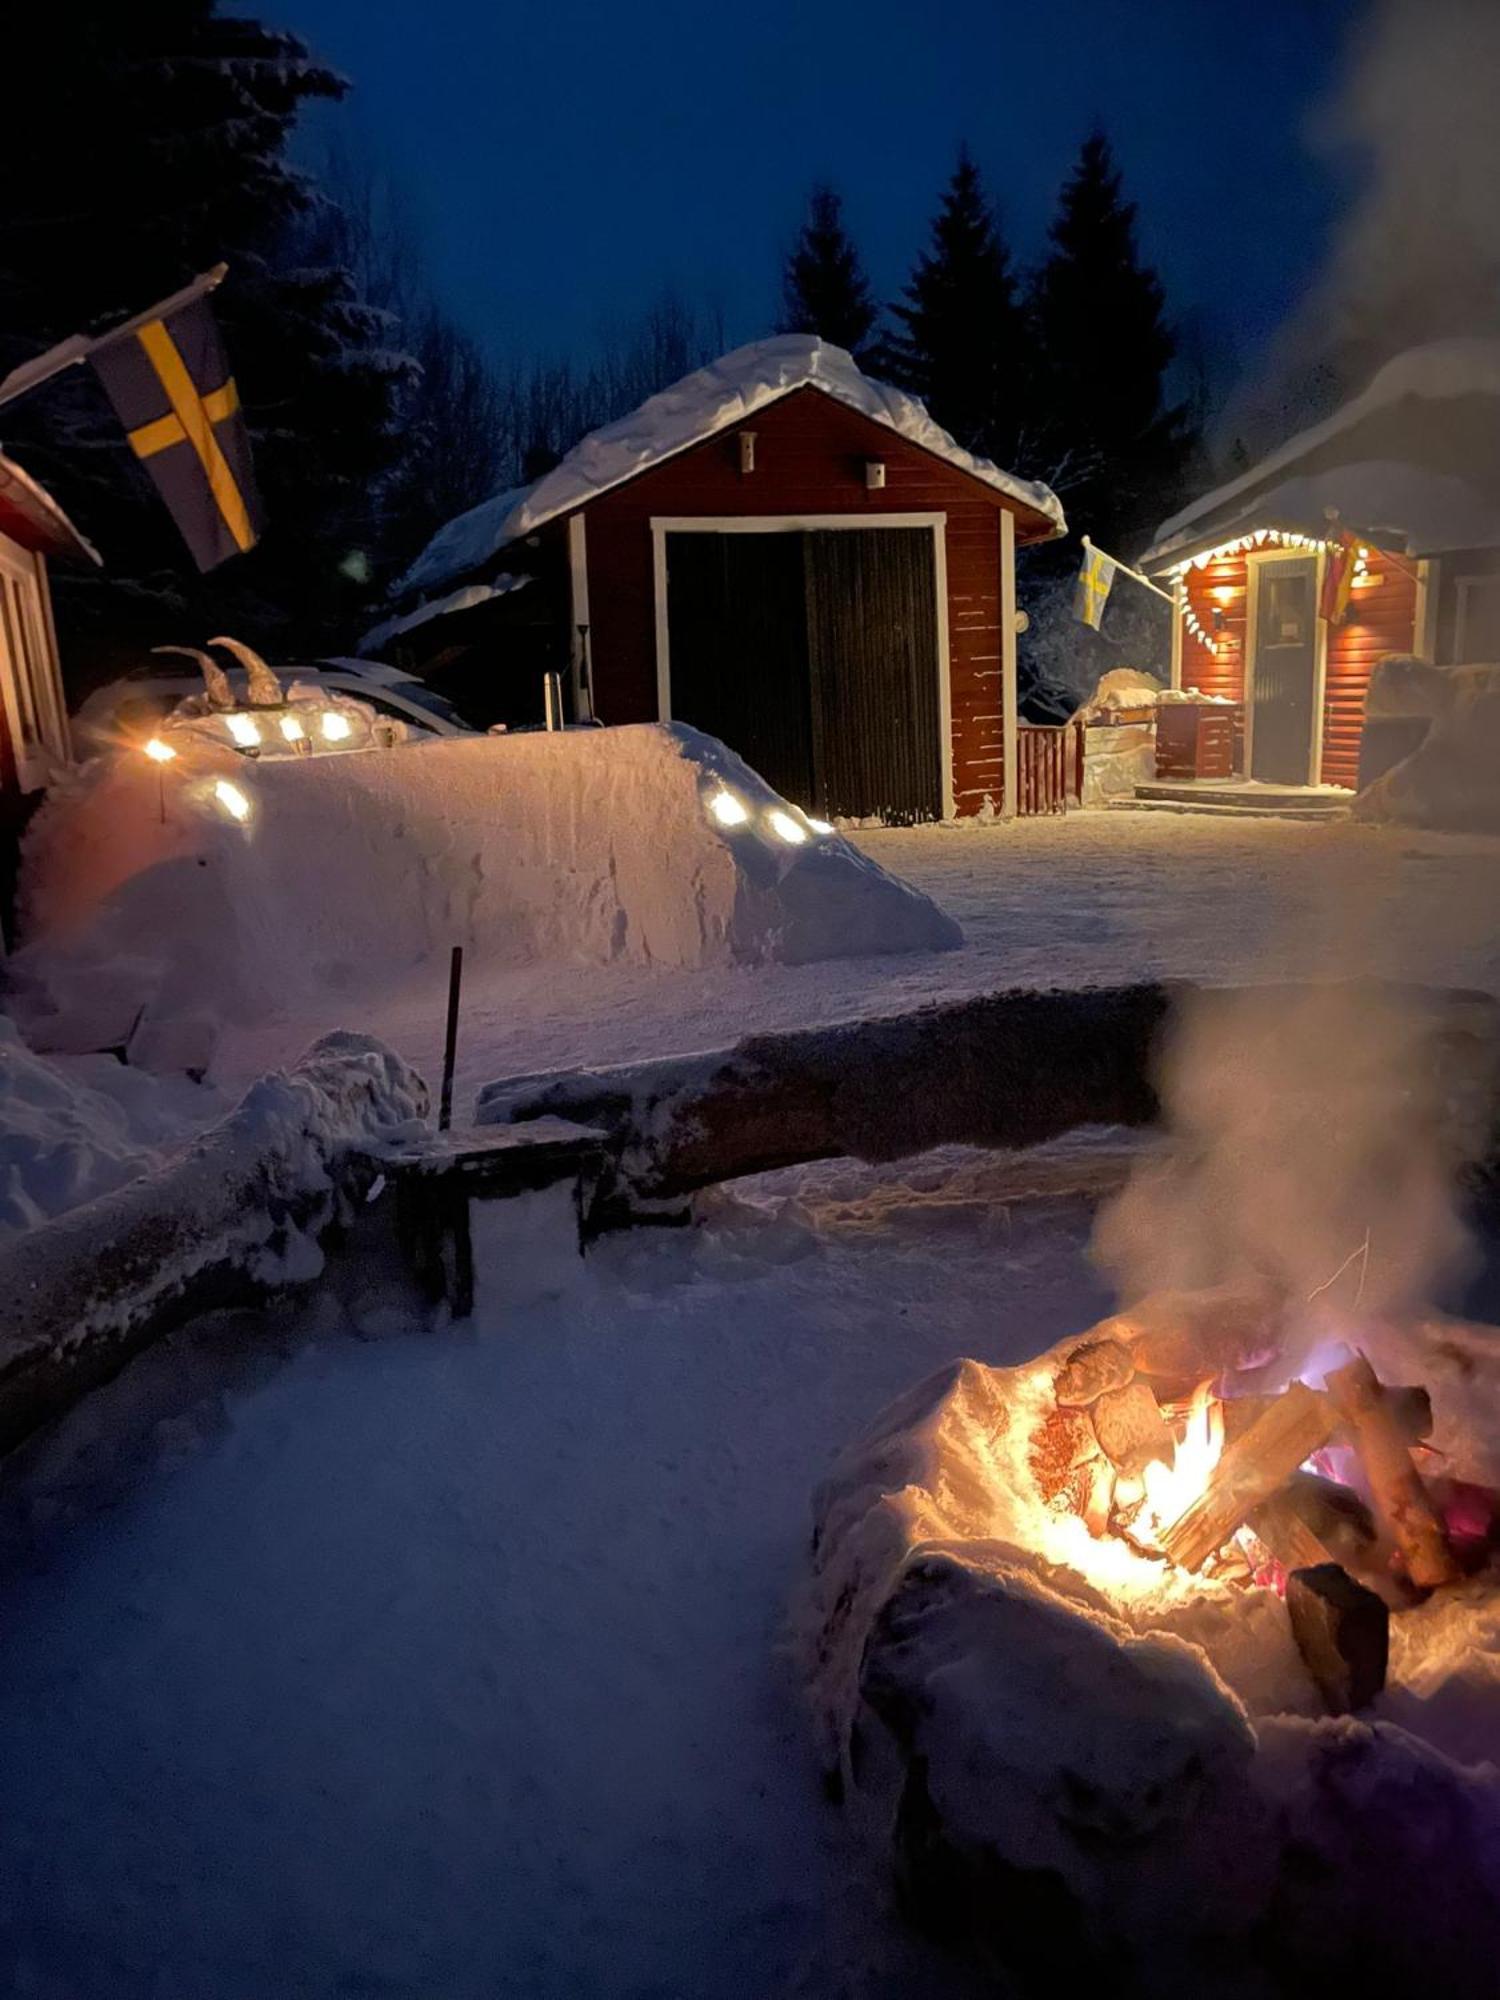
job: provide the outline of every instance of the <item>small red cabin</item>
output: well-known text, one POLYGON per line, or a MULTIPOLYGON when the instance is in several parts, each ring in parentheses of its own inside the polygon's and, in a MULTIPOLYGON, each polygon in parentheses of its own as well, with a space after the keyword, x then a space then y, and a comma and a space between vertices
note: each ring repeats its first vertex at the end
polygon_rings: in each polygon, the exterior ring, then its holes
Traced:
POLYGON ((1279 786, 1334 785, 1352 789, 1370 775, 1365 732, 1365 696, 1375 663, 1389 654, 1416 654, 1440 666, 1500 658, 1500 342, 1455 339, 1411 350, 1386 365, 1363 394, 1235 480, 1165 522, 1141 566, 1174 587, 1173 684, 1243 705, 1242 775, 1279 786), (1357 550, 1347 604, 1336 616, 1323 597, 1327 563, 1352 540, 1357 550))
POLYGON ((443 529, 402 582, 403 592, 444 591, 364 641, 444 682, 478 719, 528 720, 539 714, 541 673, 565 667, 575 716, 612 724, 676 718, 724 739, 787 798, 822 816, 907 821, 1016 809, 1015 548, 1065 532, 1056 496, 965 452, 907 395, 866 378, 843 351, 800 335, 744 347, 651 399, 632 415, 588 437, 532 487, 500 496, 443 529))

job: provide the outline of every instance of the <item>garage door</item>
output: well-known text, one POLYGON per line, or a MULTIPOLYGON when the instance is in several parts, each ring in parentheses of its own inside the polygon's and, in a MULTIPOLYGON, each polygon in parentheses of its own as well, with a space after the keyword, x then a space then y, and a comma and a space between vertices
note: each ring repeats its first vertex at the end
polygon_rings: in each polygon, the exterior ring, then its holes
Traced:
POLYGON ((727 742, 781 794, 825 816, 878 817, 894 824, 941 817, 942 787, 933 536, 923 528, 789 532, 670 532, 666 538, 671 713, 727 742))

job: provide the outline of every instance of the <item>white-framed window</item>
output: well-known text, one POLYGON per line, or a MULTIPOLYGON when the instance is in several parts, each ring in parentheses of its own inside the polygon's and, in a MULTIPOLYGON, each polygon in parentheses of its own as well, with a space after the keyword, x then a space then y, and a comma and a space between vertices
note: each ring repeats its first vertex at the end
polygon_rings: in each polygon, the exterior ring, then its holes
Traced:
POLYGON ((41 558, 0 535, 0 691, 22 791, 41 788, 70 756, 70 742, 41 558))
POLYGON ((1494 574, 1461 576, 1456 579, 1457 607, 1454 656, 1456 663, 1500 663, 1500 573, 1494 574))

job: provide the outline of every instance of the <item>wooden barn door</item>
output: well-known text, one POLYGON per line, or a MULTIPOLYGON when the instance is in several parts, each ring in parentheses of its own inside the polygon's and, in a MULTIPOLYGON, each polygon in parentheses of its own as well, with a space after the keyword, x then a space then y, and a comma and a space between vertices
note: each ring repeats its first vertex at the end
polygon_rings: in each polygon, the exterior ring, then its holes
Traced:
POLYGON ((1254 637, 1251 679, 1251 777, 1262 782, 1298 785, 1309 783, 1314 765, 1318 640, 1317 557, 1263 559, 1251 566, 1255 580, 1254 637))
POLYGON ((785 798, 825 816, 878 817, 897 824, 942 817, 935 562, 932 534, 923 528, 757 532, 669 531, 665 538, 671 715, 722 739, 785 798))
POLYGON ((816 809, 825 816, 878 817, 902 824, 942 817, 942 771, 939 719, 935 558, 932 533, 916 528, 810 532, 805 538, 808 649, 811 669, 816 809))
POLYGON ((671 714, 722 740, 786 798, 807 808, 815 795, 802 536, 782 533, 719 533, 691 531, 666 535, 671 714))

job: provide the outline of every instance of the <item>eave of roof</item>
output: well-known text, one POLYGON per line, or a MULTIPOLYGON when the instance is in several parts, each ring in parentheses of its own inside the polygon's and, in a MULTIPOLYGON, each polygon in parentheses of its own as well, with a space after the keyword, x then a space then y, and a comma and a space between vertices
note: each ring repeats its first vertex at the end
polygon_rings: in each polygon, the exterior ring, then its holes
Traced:
POLYGON ((41 554, 72 556, 101 565, 102 558, 66 515, 62 508, 28 472, 4 453, 0 451, 0 530, 27 548, 41 554))

